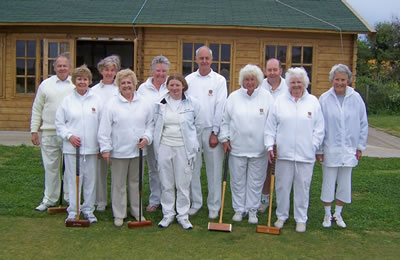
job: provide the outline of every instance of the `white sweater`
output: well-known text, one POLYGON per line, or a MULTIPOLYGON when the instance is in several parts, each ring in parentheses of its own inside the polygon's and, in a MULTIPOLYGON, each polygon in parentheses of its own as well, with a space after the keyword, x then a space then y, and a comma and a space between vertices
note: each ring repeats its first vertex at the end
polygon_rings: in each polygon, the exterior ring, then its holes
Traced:
POLYGON ((104 84, 101 80, 100 82, 91 88, 93 92, 99 96, 102 100, 103 101, 103 105, 105 105, 111 98, 119 93, 118 87, 115 82, 115 81, 111 84, 104 84))
POLYGON ((68 95, 73 91, 75 87, 71 81, 71 77, 69 77, 64 81, 62 81, 55 75, 45 80, 40 84, 32 107, 31 128, 31 132, 38 132, 39 128, 43 131, 43 135, 56 135, 56 131, 55 120, 56 112, 64 98, 68 95), (41 122, 42 122, 42 126, 40 127, 41 122))
POLYGON ((347 85, 346 94, 343 101, 343 105, 341 105, 334 91, 333 87, 326 92, 322 94, 319 100, 325 121, 325 135, 323 144, 317 154, 324 154, 324 165, 330 167, 340 167, 344 166, 349 167, 354 167, 359 163, 355 156, 357 149, 362 151, 366 149, 368 133, 368 123, 365 105, 360 95, 347 85))
POLYGON ((261 87, 257 87, 251 96, 248 95, 246 89, 242 87, 242 88, 231 93, 227 100, 220 132, 219 137, 220 142, 225 142, 229 140, 232 148, 231 153, 236 156, 255 157, 261 157, 266 151, 264 145, 264 130, 266 121, 271 107, 274 101, 272 96, 268 91, 261 87))
POLYGON ((75 154, 75 149, 70 142, 69 139, 72 135, 79 137, 81 140, 81 146, 80 153, 88 155, 93 154, 98 154, 99 150, 97 139, 97 133, 100 119, 103 107, 101 98, 88 89, 88 91, 82 96, 75 91, 74 91, 64 99, 57 111, 55 123, 56 125, 57 135, 63 139, 63 152, 67 154, 75 154))
MULTIPOLYGON (((139 150, 137 146, 141 138, 146 138, 149 146, 151 144, 153 137, 154 124, 151 104, 135 91, 134 96, 132 101, 129 101, 120 94, 113 97, 107 104, 105 108, 101 119, 98 137, 101 152, 111 152, 111 158, 134 158, 139 156, 139 150)), ((146 149, 143 154, 146 155, 146 149)))
POLYGON ((278 96, 270 112, 265 129, 265 144, 268 150, 272 150, 273 145, 276 139, 278 159, 310 163, 315 162, 315 155, 317 150, 321 144, 324 136, 324 121, 320 105, 316 97, 307 93, 306 88, 302 97, 296 102, 289 92, 285 94, 278 96))

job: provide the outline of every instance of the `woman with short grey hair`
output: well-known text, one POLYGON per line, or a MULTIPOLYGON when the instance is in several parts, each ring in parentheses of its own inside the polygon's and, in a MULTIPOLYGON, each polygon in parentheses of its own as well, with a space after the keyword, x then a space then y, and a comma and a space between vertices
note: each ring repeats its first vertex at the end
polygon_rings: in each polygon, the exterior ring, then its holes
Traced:
POLYGON ((332 86, 329 90, 322 94, 319 100, 325 121, 325 135, 323 144, 317 154, 317 160, 322 164, 323 174, 323 179, 321 195, 321 200, 324 202, 325 214, 322 226, 328 228, 330 227, 333 219, 339 227, 345 228, 346 226, 341 214, 344 203, 351 203, 351 178, 352 170, 358 163, 362 155, 362 151, 366 149, 368 133, 368 123, 365 105, 360 95, 350 86, 352 79, 352 74, 349 68, 343 64, 337 64, 332 67, 329 76, 332 86), (336 196, 336 203, 335 212, 332 218, 331 211, 331 204, 336 196))
POLYGON ((264 181, 266 177, 267 161, 267 153, 263 144, 264 137, 263 132, 270 108, 273 103, 273 96, 264 88, 260 87, 263 81, 263 74, 260 68, 255 65, 249 64, 240 70, 239 79, 240 89, 235 91, 230 94, 227 100, 219 135, 219 140, 224 146, 224 152, 231 151, 229 165, 231 177, 232 205, 235 212, 232 220, 239 222, 245 215, 249 215, 248 222, 252 224, 258 224, 257 210, 259 206, 261 193, 264 181))

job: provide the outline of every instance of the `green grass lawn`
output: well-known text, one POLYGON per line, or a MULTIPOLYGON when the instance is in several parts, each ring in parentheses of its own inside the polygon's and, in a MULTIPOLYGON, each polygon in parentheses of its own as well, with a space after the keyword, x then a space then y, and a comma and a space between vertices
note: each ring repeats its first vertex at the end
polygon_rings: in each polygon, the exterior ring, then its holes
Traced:
MULTIPOLYGON (((296 233, 291 209, 291 217, 279 236, 256 233, 256 226, 248 224, 246 219, 240 223, 232 222, 231 194, 228 184, 224 215, 224 223, 232 223, 233 233, 211 232, 207 230, 207 208, 203 207, 197 215, 190 218, 195 229, 186 232, 175 222, 166 229, 157 228, 157 224, 162 218, 161 210, 151 213, 145 212, 145 217, 153 221, 153 227, 129 230, 125 224, 122 228, 114 228, 112 213, 110 207, 103 213, 95 213, 100 221, 87 228, 66 228, 64 224, 65 214, 53 215, 34 211, 35 206, 40 202, 43 191, 43 174, 39 148, 22 146, 12 147, 0 146, 0 259, 29 258, 81 258, 184 259, 190 258, 197 259, 262 259, 397 259, 400 253, 400 159, 362 158, 360 164, 353 172, 353 203, 344 207, 343 216, 348 228, 342 229, 334 225, 329 229, 324 229, 321 224, 324 214, 323 206, 319 198, 321 187, 321 167, 316 164, 310 195, 309 220, 306 233, 296 233)), ((148 177, 146 173, 144 180, 144 205, 147 205, 148 193, 148 177)), ((266 224, 267 218, 265 214, 260 217, 260 223, 266 224)), ((204 199, 206 197, 206 181, 203 180, 204 199)), ((273 221, 277 218, 273 212, 273 221)))
POLYGON ((400 137, 400 116, 390 115, 369 115, 368 118, 369 121, 369 125, 373 127, 378 129, 395 136, 400 137))

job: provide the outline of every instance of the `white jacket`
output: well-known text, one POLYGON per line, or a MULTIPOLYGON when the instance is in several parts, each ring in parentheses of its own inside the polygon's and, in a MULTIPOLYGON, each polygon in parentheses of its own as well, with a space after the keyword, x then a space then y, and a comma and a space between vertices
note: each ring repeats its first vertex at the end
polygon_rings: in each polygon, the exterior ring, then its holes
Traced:
POLYGON ((293 96, 288 92, 285 94, 278 96, 270 112, 265 129, 265 144, 268 150, 272 150, 273 145, 276 139, 278 159, 310 163, 314 163, 316 152, 323 140, 324 134, 324 121, 320 105, 316 97, 308 93, 306 88, 302 97, 296 103, 293 96))
MULTIPOLYGON (((197 100, 185 94, 182 97, 182 102, 178 108, 180 127, 182 134, 187 157, 189 161, 195 158, 197 153, 201 150, 198 142, 198 137, 201 133, 202 129, 202 122, 199 116, 200 112, 200 105, 197 100)), ((158 159, 158 152, 161 141, 164 124, 165 113, 166 113, 167 98, 169 94, 162 97, 159 103, 157 103, 154 109, 154 119, 155 123, 154 134, 154 140, 153 145, 156 156, 158 159)))
POLYGON ((231 155, 249 157, 259 157, 266 153, 264 143, 264 130, 268 115, 274 101, 272 95, 262 87, 256 88, 251 96, 247 95, 247 90, 243 87, 231 93, 227 100, 220 132, 219 137, 219 142, 225 142, 229 140, 232 148, 231 155))
MULTIPOLYGON (((130 102, 119 93, 108 102, 105 108, 101 119, 98 137, 101 152, 111 152, 110 157, 115 158, 134 158, 139 156, 139 150, 137 146, 141 138, 146 138, 149 146, 151 144, 154 127, 151 104, 135 91, 134 94, 133 100, 130 102)), ((144 150, 144 155, 146 154, 146 150, 144 150)))
POLYGON ((104 102, 103 105, 105 105, 111 98, 119 93, 118 87, 115 81, 111 84, 104 84, 103 81, 100 81, 100 82, 91 88, 93 92, 99 96, 103 101, 104 102))
POLYGON ((280 77, 280 85, 274 90, 272 90, 272 86, 268 83, 268 79, 266 78, 263 80, 262 87, 266 89, 272 96, 275 100, 279 95, 285 94, 288 90, 288 87, 284 78, 280 77))
POLYGON ((159 90, 156 89, 152 82, 153 77, 149 77, 145 82, 140 85, 137 91, 139 95, 140 95, 147 100, 153 104, 158 103, 161 97, 162 97, 168 93, 168 90, 166 86, 166 82, 165 82, 161 85, 159 90))
POLYGON ((350 167, 354 167, 359 163, 355 156, 358 149, 362 151, 366 149, 368 133, 368 123, 365 105, 360 95, 351 87, 347 86, 343 104, 341 105, 334 91, 333 87, 321 95, 319 100, 320 102, 325 121, 325 135, 323 144, 318 152, 320 154, 324 154, 324 158, 323 165, 330 167, 339 167, 343 166, 350 167))
POLYGON ((80 153, 84 155, 94 154, 98 154, 99 150, 97 139, 97 133, 103 107, 101 98, 88 89, 88 91, 82 96, 75 91, 66 97, 64 99, 57 111, 55 122, 57 135, 63 139, 63 153, 70 154, 75 154, 76 150, 72 145, 68 139, 73 135, 79 137, 81 140, 81 144, 80 153))
POLYGON ((204 128, 211 128, 214 133, 218 135, 222 121, 223 112, 225 103, 227 98, 227 86, 225 78, 219 74, 211 70, 211 72, 205 76, 202 76, 198 70, 188 75, 185 79, 187 82, 189 87, 187 91, 187 94, 197 99, 200 103, 202 107, 201 115, 200 115, 204 124, 204 128))

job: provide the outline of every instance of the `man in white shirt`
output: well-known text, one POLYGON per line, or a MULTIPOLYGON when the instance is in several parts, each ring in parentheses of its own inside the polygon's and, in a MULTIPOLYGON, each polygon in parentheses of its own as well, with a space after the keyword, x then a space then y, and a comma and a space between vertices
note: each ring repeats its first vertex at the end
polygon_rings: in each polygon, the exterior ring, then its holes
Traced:
MULTIPOLYGON (((223 147, 219 142, 217 137, 219 133, 225 103, 227 96, 227 87, 225 78, 211 69, 212 60, 212 52, 207 46, 203 46, 196 50, 196 62, 199 69, 186 77, 187 82, 189 86, 187 93, 199 100, 201 107, 200 115, 204 124, 204 129, 202 133, 198 133, 200 146, 204 154, 208 186, 208 193, 207 204, 209 211, 209 218, 214 219, 218 217, 218 212, 220 208, 221 198, 222 165, 223 163, 223 147)), ((194 215, 202 206, 202 198, 200 177, 202 164, 201 150, 197 155, 194 172, 192 177, 191 188, 191 208, 188 215, 194 215)))
MULTIPOLYGON (((37 146, 41 147, 42 160, 45 172, 44 194, 41 204, 34 210, 41 211, 45 211, 49 207, 54 206, 59 199, 61 183, 60 176, 60 166, 62 158, 62 139, 56 135, 55 118, 56 112, 64 97, 71 93, 75 87, 72 83, 69 74, 71 67, 71 63, 68 54, 62 54, 56 58, 53 65, 56 75, 44 80, 39 86, 32 108, 31 127, 32 143, 37 146), (40 141, 38 136, 39 126, 42 131, 42 137, 40 141)), ((64 193, 65 200, 68 201, 68 194, 64 193)), ((68 186, 64 181, 64 187, 68 186)), ((68 189, 64 189, 66 192, 68 189)))
MULTIPOLYGON (((282 73, 282 68, 281 63, 278 59, 272 58, 267 60, 264 72, 264 74, 267 78, 264 79, 262 86, 270 92, 274 99, 275 99, 280 95, 287 92, 288 88, 284 79, 281 77, 282 73)), ((262 192, 260 206, 258 210, 260 212, 265 212, 265 211, 269 205, 270 184, 271 178, 270 174, 267 173, 267 175, 262 192)))
MULTIPOLYGON (((118 87, 114 80, 115 77, 121 66, 120 63, 120 58, 116 55, 111 55, 101 60, 97 65, 98 70, 102 75, 102 79, 99 83, 92 87, 92 91, 99 96, 102 100, 104 105, 114 96, 118 94, 118 87)), ((105 211, 108 201, 107 189, 108 187, 107 182, 108 168, 106 160, 99 156, 97 162, 96 185, 96 198, 95 205, 97 205, 96 210, 101 212, 105 211)))

